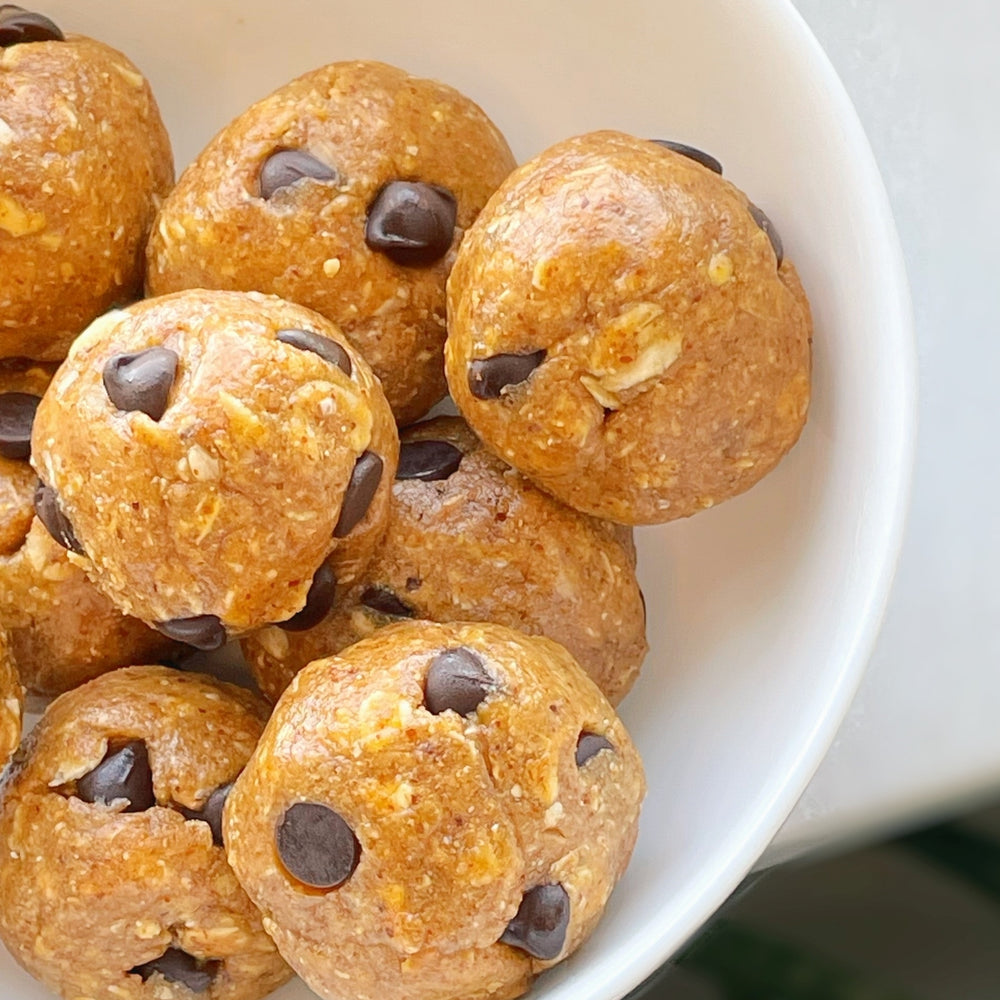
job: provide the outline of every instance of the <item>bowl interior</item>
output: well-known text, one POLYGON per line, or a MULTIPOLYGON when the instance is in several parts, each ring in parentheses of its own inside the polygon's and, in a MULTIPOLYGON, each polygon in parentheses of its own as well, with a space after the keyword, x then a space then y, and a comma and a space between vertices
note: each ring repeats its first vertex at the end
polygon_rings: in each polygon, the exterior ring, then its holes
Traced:
MULTIPOLYGON (((418 7, 392 0, 345 3, 174 0, 169 6, 113 0, 83 6, 70 0, 38 2, 64 29, 94 35, 125 51, 149 76, 174 139, 178 168, 184 167, 213 134, 250 103, 292 77, 323 63, 346 58, 379 58, 450 83, 476 99, 503 129, 521 160, 571 133, 606 127, 692 142, 722 159, 727 175, 769 213, 798 267, 813 306, 816 325, 814 404, 803 439, 776 472, 750 493, 686 522, 639 531, 640 570, 649 609, 651 652, 639 685, 621 709, 645 757, 650 788, 634 860, 595 936, 573 959, 543 977, 534 990, 552 1000, 609 1000, 629 990, 686 939, 738 883, 787 815, 830 741, 853 693, 875 634, 898 546, 908 481, 913 419, 913 363, 905 280, 886 200, 864 136, 833 72, 791 6, 782 0, 732 0, 474 4, 459 0, 427 0, 418 7)), ((2 954, 0 980, 12 1000, 47 996, 2 954)), ((311 995, 296 982, 277 994, 285 1000, 311 995)))

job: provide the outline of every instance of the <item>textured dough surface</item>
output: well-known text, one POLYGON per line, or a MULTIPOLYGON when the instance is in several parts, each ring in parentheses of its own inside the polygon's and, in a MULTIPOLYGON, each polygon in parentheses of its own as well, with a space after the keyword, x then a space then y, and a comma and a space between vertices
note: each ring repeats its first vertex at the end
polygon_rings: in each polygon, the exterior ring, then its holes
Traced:
POLYGON ((92 320, 117 302, 126 302, 142 294, 145 241, 160 201, 173 184, 173 161, 169 140, 152 93, 140 71, 121 53, 98 41, 70 34, 66 40, 15 45, 0 50, 0 357, 22 356, 55 361, 65 357, 70 343, 92 320))
POLYGON ((24 692, 4 629, 0 624, 0 772, 20 742, 22 723, 24 692))
POLYGON ((632 852, 645 781, 638 755, 614 710, 561 646, 496 625, 415 623, 390 625, 335 657, 315 662, 300 672, 279 702, 257 750, 229 798, 224 818, 229 859, 285 958, 316 992, 329 1000, 374 996, 412 1000, 517 996, 538 972, 571 953, 591 931, 632 852), (298 802, 322 803, 345 819, 360 843, 360 862, 344 885, 326 892, 309 891, 287 873, 275 848, 275 831, 287 808, 298 802), (541 961, 499 940, 527 890, 559 882, 568 894, 571 908, 564 946, 553 961, 541 961), (448 709, 434 716, 424 705, 424 684, 430 661, 443 650, 461 647, 476 652, 497 686, 469 717, 448 709), (604 735, 614 747, 578 767, 574 755, 582 731, 604 735))
POLYGON ((461 418, 439 417, 410 427, 401 434, 402 448, 414 441, 444 441, 462 451, 461 465, 445 479, 425 482, 418 479, 395 480, 387 533, 361 581, 342 597, 324 620, 308 631, 290 632, 272 626, 242 640, 245 655, 264 694, 275 701, 298 670, 311 661, 335 653, 398 618, 364 602, 392 597, 411 618, 439 621, 486 621, 549 637, 565 646, 613 705, 619 703, 634 682, 647 649, 643 600, 635 575, 631 530, 580 514, 548 496, 484 449, 461 418))
POLYGON ((291 617, 303 607, 314 574, 329 557, 339 579, 348 582, 363 570, 385 525, 399 442, 390 410, 370 369, 334 326, 311 311, 271 296, 197 290, 142 302, 98 319, 76 342, 37 410, 32 437, 32 462, 43 482, 52 487, 86 555, 69 555, 120 609, 150 624, 202 615, 216 615, 232 634, 291 617), (101 376, 110 357, 156 346, 173 350, 180 358, 165 412, 158 422, 140 410, 121 411, 110 401, 101 376), (367 451, 374 451, 384 463, 378 490, 360 522, 342 539, 333 536, 356 461, 367 451), (339 344, 353 362, 351 376, 315 353, 276 340, 285 329, 307 329, 339 344))
POLYGON ((514 172, 496 193, 464 238, 449 283, 446 371, 455 403, 486 445, 548 491, 575 508, 627 524, 657 523, 687 516, 750 488, 773 467, 795 442, 805 421, 809 397, 811 322, 808 304, 792 264, 786 259, 778 269, 769 236, 755 223, 745 194, 701 164, 649 141, 614 132, 598 132, 562 141, 514 172), (507 386, 496 399, 476 398, 469 386, 469 364, 500 354, 527 354, 544 350, 545 358, 526 380, 507 386))
POLYGON ((213 986, 199 995, 208 1000, 252 1000, 264 996, 291 975, 262 928, 258 912, 243 893, 207 823, 186 819, 175 806, 198 809, 213 791, 236 777, 254 748, 266 718, 266 707, 248 692, 207 678, 158 667, 133 667, 106 675, 55 700, 21 749, 0 793, 0 935, 18 963, 66 1000, 190 1000, 191 991, 155 975, 145 982, 127 970, 157 959, 171 946, 196 958, 222 962, 213 986), (144 740, 149 753, 157 805, 142 812, 122 812, 123 800, 107 805, 86 802, 74 795, 75 782, 101 762, 110 745, 123 740, 144 740))
POLYGON ((303 75, 256 104, 225 128, 187 169, 162 208, 149 244, 147 285, 151 294, 201 287, 270 292, 311 307, 341 326, 380 378, 397 419, 402 425, 418 418, 446 393, 442 355, 445 336, 445 282, 462 234, 515 163, 503 136, 478 106, 452 88, 377 62, 338 62, 303 75), (365 227, 369 206, 383 186, 396 179, 440 185, 454 193, 458 207, 453 247, 442 259, 427 267, 403 267, 365 245, 365 227), (338 172, 337 181, 301 183, 280 191, 269 200, 261 199, 258 178, 262 164, 277 149, 304 149, 338 172))

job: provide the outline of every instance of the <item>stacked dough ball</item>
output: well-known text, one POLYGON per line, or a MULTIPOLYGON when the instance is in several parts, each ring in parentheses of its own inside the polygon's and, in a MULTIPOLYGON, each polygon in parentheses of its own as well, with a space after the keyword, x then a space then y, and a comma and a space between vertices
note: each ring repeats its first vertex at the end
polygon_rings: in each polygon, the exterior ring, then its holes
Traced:
POLYGON ((453 89, 374 62, 335 63, 297 79, 246 111, 211 142, 173 189, 169 145, 146 81, 120 52, 63 32, 42 14, 0 6, 0 632, 0 760, 18 746, 23 688, 59 696, 19 748, 0 785, 0 935, 20 963, 63 997, 257 998, 296 971, 324 998, 511 998, 586 940, 632 853, 644 783, 640 759, 613 708, 633 685, 646 650, 644 602, 636 580, 631 526, 689 515, 750 487, 795 443, 808 405, 810 320, 807 303, 771 222, 697 149, 605 132, 564 141, 517 170, 504 137, 477 106, 453 89), (238 639, 264 699, 202 676, 154 665, 238 639), (416 422, 449 391, 463 416, 416 422))

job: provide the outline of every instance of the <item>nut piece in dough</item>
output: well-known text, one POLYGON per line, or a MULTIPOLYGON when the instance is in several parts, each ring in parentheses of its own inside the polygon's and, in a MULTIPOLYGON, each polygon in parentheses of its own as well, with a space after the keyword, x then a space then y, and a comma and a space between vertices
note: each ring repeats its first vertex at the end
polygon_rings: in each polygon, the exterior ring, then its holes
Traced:
POLYGON ((0 795, 0 938, 23 967, 66 1000, 88 997, 127 1000, 189 1000, 193 993, 211 1000, 257 1000, 290 976, 228 864, 221 841, 221 812, 228 789, 252 753, 266 718, 266 707, 247 691, 203 677, 159 667, 133 667, 107 674, 55 700, 17 753, 0 795))
POLYGON ((20 742, 22 723, 24 692, 4 629, 0 626, 0 772, 20 742))
POLYGON ((750 488, 772 469, 797 439, 806 418, 810 389, 811 312, 797 276, 769 220, 739 190, 699 160, 658 143, 613 132, 596 132, 560 142, 514 172, 503 184, 465 236, 449 281, 446 371, 456 405, 488 447, 556 497, 579 510, 626 524, 656 523, 690 515, 750 488))
POLYGON ((445 283, 462 235, 515 163, 503 136, 477 105, 452 88, 378 62, 339 62, 307 73, 256 104, 225 128, 184 173, 160 212, 148 248, 148 288, 151 294, 201 287, 270 292, 314 309, 338 324, 377 373, 400 425, 417 419, 446 393, 442 358, 445 335, 445 283))
POLYGON ((636 578, 630 529, 582 515, 550 497, 484 449, 461 418, 441 417, 411 426, 401 434, 401 452, 386 535, 361 581, 337 601, 332 611, 309 630, 290 630, 275 626, 249 635, 241 642, 248 662, 264 694, 275 701, 298 670, 311 661, 334 653, 399 618, 493 622, 556 640, 565 646, 613 705, 619 703, 634 682, 647 649, 643 600, 636 578))
POLYGON ((290 619, 302 609, 318 573, 348 585, 362 572, 384 528, 398 453, 397 431, 383 393, 366 363, 334 326, 308 309, 260 294, 195 290, 142 302, 100 318, 76 342, 37 409, 32 437, 32 462, 42 482, 34 505, 49 532, 121 610, 156 627, 168 637, 208 650, 252 628, 290 619))
POLYGON ((299 673, 279 702, 261 742, 228 799, 223 823, 230 861, 286 960, 326 1000, 514 997, 525 991, 536 974, 574 952, 596 924, 633 848, 645 780, 638 754, 610 704, 560 645, 496 625, 418 623, 390 625, 332 658, 315 662, 299 673))
POLYGON ((135 619, 123 615, 87 578, 83 570, 69 561, 67 550, 55 541, 35 515, 33 502, 38 479, 28 462, 32 416, 52 376, 48 366, 3 360, 0 364, 0 618, 7 630, 9 647, 17 663, 23 685, 39 694, 60 694, 107 671, 138 662, 153 662, 177 654, 179 645, 135 619))
POLYGON ((138 69, 120 52, 90 38, 68 33, 64 38, 13 44, 0 48, 0 357, 22 356, 55 361, 65 357, 70 343, 92 320, 114 304, 137 298, 142 292, 145 241, 159 204, 173 183, 173 162, 169 139, 150 87, 138 69))

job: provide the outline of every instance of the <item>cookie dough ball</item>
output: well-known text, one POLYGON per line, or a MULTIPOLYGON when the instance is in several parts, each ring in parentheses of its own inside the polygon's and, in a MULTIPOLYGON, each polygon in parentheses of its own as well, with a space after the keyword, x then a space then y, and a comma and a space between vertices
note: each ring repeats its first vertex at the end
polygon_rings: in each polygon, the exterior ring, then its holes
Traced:
POLYGON ((199 287, 270 292, 315 309, 339 325, 379 375, 397 420, 403 425, 420 417, 446 393, 442 355, 445 336, 445 282, 463 233, 515 163, 503 136, 477 105, 452 88, 377 62, 338 62, 302 76, 256 104, 222 131, 184 174, 161 210, 148 249, 148 289, 154 294, 199 287))
POLYGON ((145 241, 160 201, 173 183, 173 163, 169 140, 147 81, 123 54, 93 39, 64 33, 47 18, 12 5, 0 6, 0 357, 22 356, 47 360, 61 360, 80 331, 115 302, 129 301, 142 293, 145 241))
POLYGON ((20 742, 23 710, 24 693, 4 629, 0 626, 0 771, 20 742))
POLYGON ((0 800, 0 937, 22 967, 67 1000, 85 997, 188 1000, 194 993, 214 1000, 251 1000, 265 995, 290 976, 228 864, 222 844, 221 813, 229 789, 254 749, 266 718, 266 707, 246 691, 208 678, 159 667, 134 667, 108 674, 54 701, 19 753, 0 800))
POLYGON ((286 960, 326 1000, 514 997, 524 991, 537 973, 572 953, 593 929, 632 852, 644 783, 639 756, 612 708, 561 645, 496 625, 422 623, 392 625, 334 657, 311 664, 299 674, 280 701, 257 750, 230 796, 223 819, 230 861, 286 960))
POLYGON ((556 640, 565 646, 613 704, 619 702, 634 682, 647 649, 642 596, 635 575, 630 530, 580 514, 551 498, 483 449, 465 423, 457 418, 441 417, 411 427, 401 435, 400 459, 387 532, 363 579, 319 623, 306 630, 265 629, 242 640, 245 655, 264 694, 275 701, 297 672, 310 661, 334 654, 386 624, 404 618, 493 622, 556 640))
POLYGON ((449 282, 449 335, 445 358, 449 385, 459 409, 488 446, 553 495, 579 510, 627 524, 656 523, 690 515, 754 486, 794 444, 805 421, 809 397, 811 323, 808 302, 771 223, 740 191, 719 175, 702 153, 606 131, 562 141, 510 175, 465 237, 449 282))
POLYGON ((28 462, 33 415, 52 375, 48 366, 0 361, 0 620, 7 628, 8 640, 25 686, 39 694, 59 694, 112 669, 138 662, 151 662, 175 655, 182 647, 135 619, 123 615, 87 578, 82 569, 69 561, 67 550, 54 541, 35 515, 33 502, 38 479, 28 462))
POLYGON ((139 303, 100 318, 77 340, 37 409, 32 437, 32 461, 42 481, 34 506, 46 527, 119 609, 156 627, 167 636, 204 649, 218 648, 229 635, 296 616, 312 591, 332 594, 334 579, 348 585, 362 572, 385 526, 399 443, 388 404, 367 364, 333 325, 314 312, 270 296, 197 290, 139 303))

